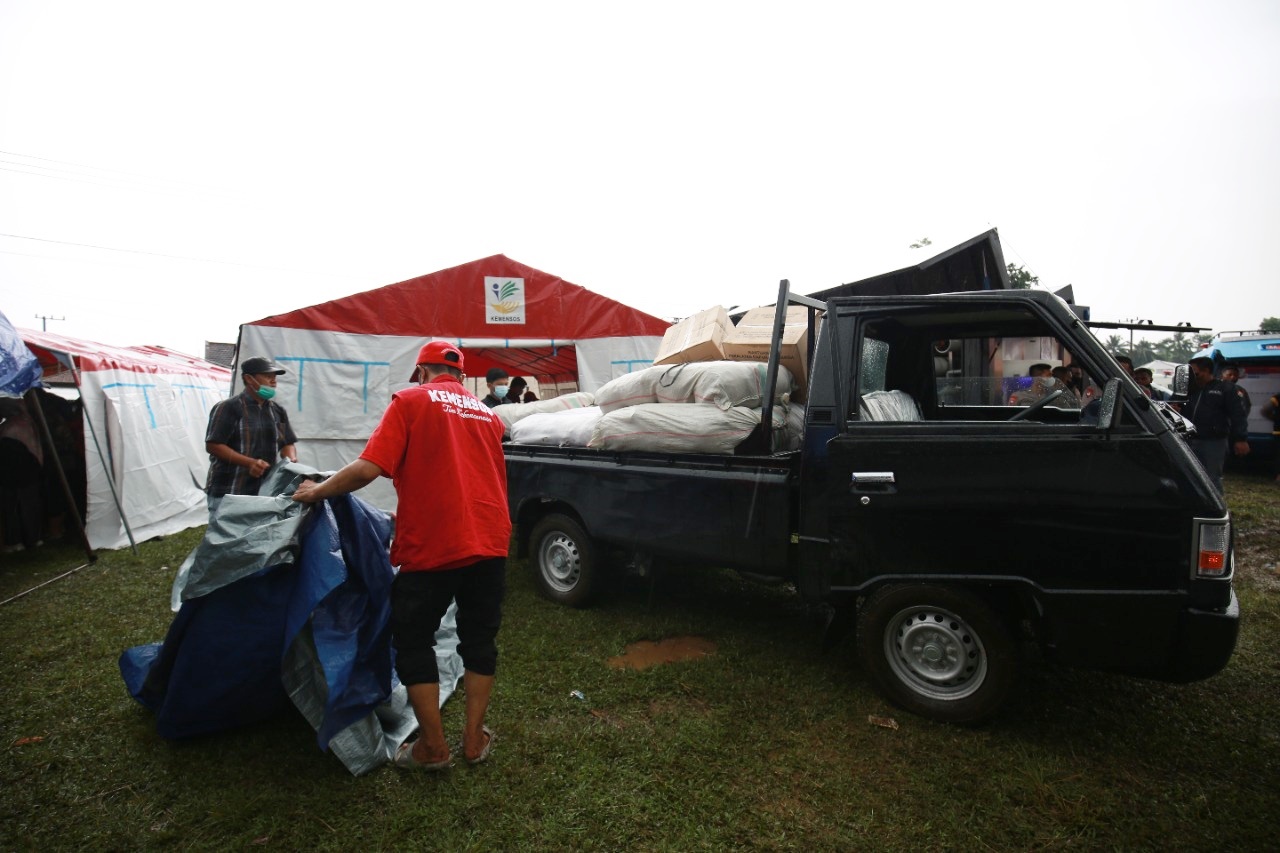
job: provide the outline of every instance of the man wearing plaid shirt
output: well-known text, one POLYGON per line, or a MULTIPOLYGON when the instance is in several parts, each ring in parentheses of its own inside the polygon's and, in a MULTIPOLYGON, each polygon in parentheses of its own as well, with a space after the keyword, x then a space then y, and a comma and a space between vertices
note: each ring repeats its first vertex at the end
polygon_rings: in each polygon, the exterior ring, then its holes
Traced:
POLYGON ((209 508, 212 513, 226 494, 257 494, 263 477, 277 458, 297 462, 296 437, 290 426, 285 410, 271 399, 275 393, 277 377, 287 372, 262 356, 244 360, 241 366, 244 389, 238 396, 220 402, 211 409, 206 436, 206 447, 211 457, 206 489, 209 508))

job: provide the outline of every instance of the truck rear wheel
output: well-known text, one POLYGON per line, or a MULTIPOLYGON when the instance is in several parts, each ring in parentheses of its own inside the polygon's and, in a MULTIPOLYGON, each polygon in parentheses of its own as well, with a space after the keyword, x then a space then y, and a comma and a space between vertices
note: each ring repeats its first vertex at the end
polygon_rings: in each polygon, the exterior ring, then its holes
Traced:
POLYGON ((894 703, 914 713, 938 721, 963 724, 978 724, 993 715, 1008 697, 1018 674, 1017 650, 1010 633, 997 613, 979 597, 963 589, 931 584, 910 584, 885 587, 874 593, 863 606, 858 625, 858 651, 861 664, 878 688, 894 703))
POLYGON ((595 544, 577 521, 563 514, 550 514, 541 519, 534 527, 531 536, 531 548, 537 581, 541 592, 550 600, 573 607, 585 606, 594 594, 599 572, 595 544))

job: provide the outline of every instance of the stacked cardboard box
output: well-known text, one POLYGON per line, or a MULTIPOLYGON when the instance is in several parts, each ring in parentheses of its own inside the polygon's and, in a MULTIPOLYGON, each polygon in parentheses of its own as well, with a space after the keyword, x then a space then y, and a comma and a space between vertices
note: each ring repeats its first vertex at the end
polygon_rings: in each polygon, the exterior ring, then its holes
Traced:
POLYGON ((715 306, 684 319, 667 330, 653 364, 658 365, 723 360, 725 356, 722 350, 722 344, 726 331, 733 328, 726 310, 721 306, 715 306))
MULTIPOLYGON (((749 310, 724 336, 722 344, 725 360, 768 362, 775 315, 775 307, 767 306, 749 310)), ((791 398, 796 402, 803 402, 807 395, 808 374, 807 369, 808 347, 808 309, 802 306, 792 306, 787 309, 781 344, 780 363, 789 369, 796 382, 796 389, 791 398)))

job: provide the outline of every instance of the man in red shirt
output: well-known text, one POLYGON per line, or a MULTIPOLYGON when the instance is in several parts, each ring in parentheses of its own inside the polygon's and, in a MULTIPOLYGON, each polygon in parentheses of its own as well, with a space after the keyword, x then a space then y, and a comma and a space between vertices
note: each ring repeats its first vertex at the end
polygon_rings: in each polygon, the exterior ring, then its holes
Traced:
POLYGON ((443 769, 452 764, 439 709, 439 678, 434 647, 436 630, 451 601, 457 599, 458 650, 464 663, 465 719, 463 746, 465 760, 476 765, 488 757, 494 734, 483 724, 492 689, 497 658, 496 635, 500 624, 511 523, 508 515, 502 421, 462 385, 463 353, 447 341, 433 341, 421 347, 413 376, 420 384, 395 394, 360 457, 320 483, 303 482, 294 493, 294 500, 310 503, 354 491, 385 475, 392 479, 398 497, 397 520, 389 560, 400 568, 391 589, 391 622, 397 674, 406 687, 420 727, 420 738, 402 745, 394 758, 397 766, 443 769))

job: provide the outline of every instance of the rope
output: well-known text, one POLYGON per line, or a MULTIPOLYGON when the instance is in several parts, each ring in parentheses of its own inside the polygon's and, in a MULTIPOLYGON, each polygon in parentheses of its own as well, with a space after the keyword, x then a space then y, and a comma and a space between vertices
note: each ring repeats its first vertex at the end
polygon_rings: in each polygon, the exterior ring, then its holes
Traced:
POLYGON ((58 580, 66 577, 92 564, 93 563, 86 563, 23 592, 10 598, 0 602, 0 606, 7 604, 58 580))

